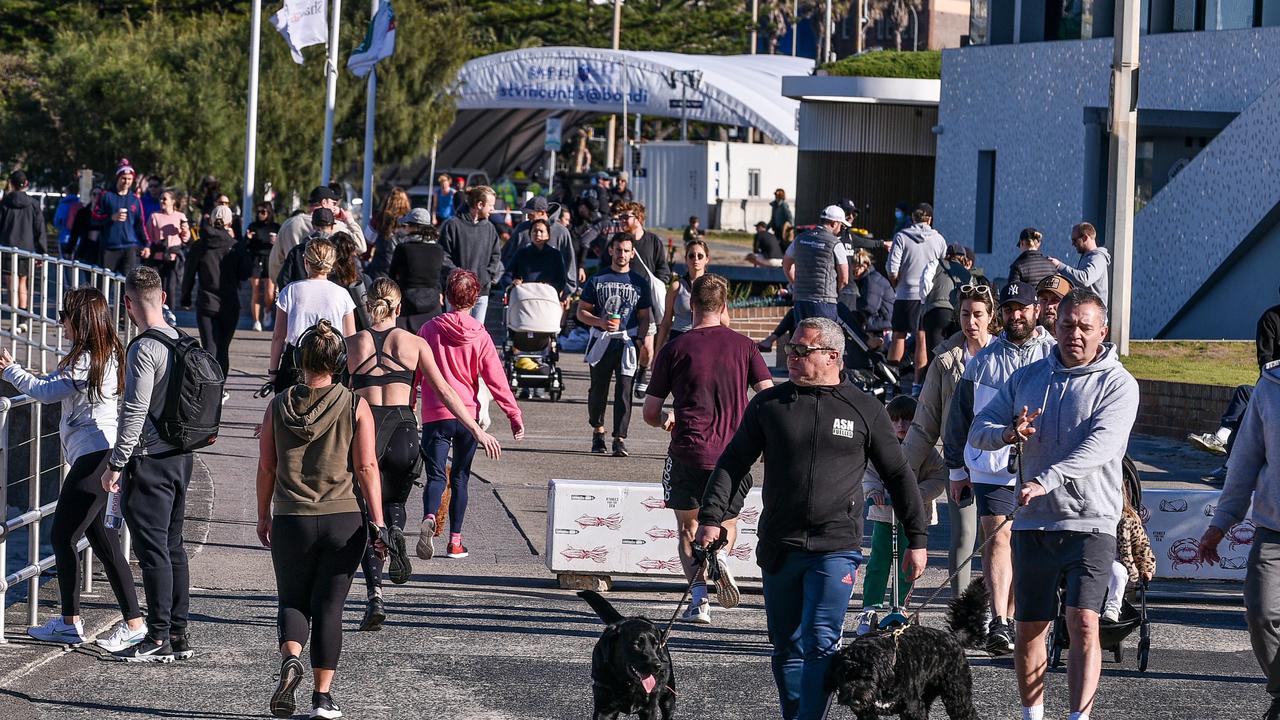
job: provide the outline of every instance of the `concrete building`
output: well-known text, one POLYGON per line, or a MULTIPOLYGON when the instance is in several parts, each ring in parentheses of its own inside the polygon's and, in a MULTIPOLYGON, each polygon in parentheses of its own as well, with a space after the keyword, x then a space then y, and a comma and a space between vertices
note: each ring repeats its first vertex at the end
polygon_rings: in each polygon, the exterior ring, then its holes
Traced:
MULTIPOLYGON (((1144 0, 1141 36, 1132 327, 1134 338, 1252 338, 1257 317, 1278 299, 1280 252, 1280 84, 1280 0, 1144 0)), ((939 112, 935 193, 936 225, 949 240, 974 245, 989 278, 1003 277, 1016 254, 1018 230, 1032 225, 1044 231, 1046 252, 1073 264, 1077 257, 1068 242, 1071 224, 1087 219, 1103 231, 1106 199, 1107 114, 1112 47, 1112 0, 1089 3, 1021 0, 976 0, 970 34, 975 46, 945 51, 939 112)))

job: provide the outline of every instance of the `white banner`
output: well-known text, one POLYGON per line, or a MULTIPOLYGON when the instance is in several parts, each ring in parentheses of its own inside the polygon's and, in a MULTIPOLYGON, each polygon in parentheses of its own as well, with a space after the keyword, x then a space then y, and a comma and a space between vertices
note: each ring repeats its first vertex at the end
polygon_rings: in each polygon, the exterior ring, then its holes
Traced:
POLYGON ((1229 530, 1218 550, 1222 561, 1217 565, 1201 562, 1197 556, 1198 541, 1209 524, 1220 495, 1220 490, 1184 490, 1144 489, 1140 513, 1156 559, 1156 577, 1170 579, 1207 579, 1244 581, 1246 560, 1253 541, 1255 528, 1253 522, 1247 519, 1229 530))
POLYGON ((280 32, 289 46, 293 60, 299 64, 303 64, 304 60, 301 50, 306 47, 325 43, 327 39, 327 29, 326 0, 286 0, 276 14, 269 19, 270 24, 280 32))
POLYGON ((392 55, 395 51, 396 35, 396 23, 390 0, 382 0, 378 11, 371 21, 361 45, 357 47, 348 60, 347 67, 356 77, 364 77, 373 70, 377 62, 392 55))

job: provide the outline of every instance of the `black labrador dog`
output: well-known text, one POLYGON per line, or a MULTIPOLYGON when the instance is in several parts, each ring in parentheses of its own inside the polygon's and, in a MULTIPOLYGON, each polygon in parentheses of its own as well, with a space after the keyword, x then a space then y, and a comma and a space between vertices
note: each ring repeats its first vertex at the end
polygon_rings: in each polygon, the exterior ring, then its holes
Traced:
POLYGON ((660 631, 652 621, 642 617, 624 618, 610 603, 597 593, 585 590, 578 593, 608 626, 593 649, 591 674, 594 705, 593 720, 616 720, 620 714, 636 714, 643 720, 671 720, 675 707, 675 682, 671 658, 660 631))

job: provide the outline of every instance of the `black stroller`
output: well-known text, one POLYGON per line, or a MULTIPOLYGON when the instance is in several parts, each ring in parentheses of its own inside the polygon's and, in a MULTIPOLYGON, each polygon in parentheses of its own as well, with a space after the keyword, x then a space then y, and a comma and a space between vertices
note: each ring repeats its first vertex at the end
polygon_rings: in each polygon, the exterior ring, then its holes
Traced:
MULTIPOLYGON (((1146 602, 1147 582, 1142 579, 1134 590, 1134 598, 1138 604, 1137 608, 1127 599, 1123 600, 1118 621, 1113 623, 1106 620, 1100 620, 1099 635, 1101 650, 1112 652, 1116 663, 1123 662, 1123 642, 1135 629, 1139 629, 1138 658, 1138 670, 1143 672, 1147 670, 1150 652, 1151 638, 1146 602)), ((1066 610, 1060 587, 1059 592, 1059 612, 1047 637, 1048 659, 1050 668, 1062 666, 1061 652, 1070 647, 1065 615, 1066 610)), ((1133 461, 1126 455, 1123 462, 1124 489, 1133 508, 1141 508, 1141 481, 1133 461)))

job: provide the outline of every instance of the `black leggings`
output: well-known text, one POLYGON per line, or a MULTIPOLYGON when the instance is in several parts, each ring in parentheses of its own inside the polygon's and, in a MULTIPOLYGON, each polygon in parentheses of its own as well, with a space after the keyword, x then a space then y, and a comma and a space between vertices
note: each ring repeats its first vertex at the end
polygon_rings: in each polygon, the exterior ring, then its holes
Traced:
POLYGON ((622 375, 622 365, 625 343, 620 340, 612 340, 610 346, 596 364, 591 366, 589 371, 590 381, 588 396, 589 423, 594 428, 603 426, 610 382, 612 378, 615 384, 613 418, 613 437, 623 438, 627 437, 632 407, 631 400, 634 377, 622 375))
POLYGON ((214 356, 222 369, 225 378, 229 371, 229 348, 239 320, 239 307, 223 307, 223 311, 216 315, 197 314, 197 322, 201 343, 205 350, 214 356))
POLYGON ((279 596, 277 624, 280 645, 290 641, 305 645, 309 635, 311 640, 310 656, 312 669, 336 670, 342 643, 342 616, 343 606, 366 543, 367 535, 362 513, 349 512, 317 516, 279 515, 272 518, 271 551, 279 596))
MULTIPOLYGON (((375 447, 379 449, 378 464, 381 478, 383 517, 388 528, 395 527, 403 530, 407 520, 406 504, 415 481, 421 475, 422 463, 418 422, 411 406, 370 406, 375 424, 376 441, 375 447)), ((372 544, 368 545, 361 563, 368 596, 380 595, 384 560, 378 558, 372 544)))
POLYGON ((67 617, 80 615, 79 579, 80 575, 79 555, 74 548, 81 537, 87 536, 90 546, 101 562, 125 621, 142 617, 132 574, 121 548, 118 530, 105 528, 103 515, 108 495, 101 485, 100 478, 103 462, 111 450, 101 450, 80 457, 71 466, 60 493, 51 529, 51 542, 55 556, 62 612, 67 617))
POLYGON ((933 308, 923 314, 919 329, 925 333, 925 345, 930 363, 936 354, 936 350, 953 332, 958 331, 958 324, 955 319, 955 312, 950 308, 933 308))

